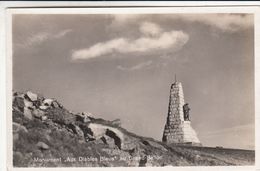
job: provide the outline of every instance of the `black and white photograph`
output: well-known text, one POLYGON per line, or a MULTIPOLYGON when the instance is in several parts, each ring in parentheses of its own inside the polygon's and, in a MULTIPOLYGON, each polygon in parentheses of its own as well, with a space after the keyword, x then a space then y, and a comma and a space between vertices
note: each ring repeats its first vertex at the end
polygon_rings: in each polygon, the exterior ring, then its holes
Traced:
POLYGON ((162 9, 158 12, 138 12, 133 9, 121 13, 111 10, 96 13, 88 9, 81 9, 79 14, 76 9, 72 12, 45 12, 22 12, 16 11, 10 14, 10 48, 12 93, 10 115, 11 134, 9 138, 12 145, 10 150, 12 167, 16 168, 111 167, 158 167, 173 166, 177 167, 196 166, 255 166, 255 160, 255 41, 255 30, 254 13, 246 12, 202 12, 198 9, 194 12, 176 12, 172 8, 162 9))

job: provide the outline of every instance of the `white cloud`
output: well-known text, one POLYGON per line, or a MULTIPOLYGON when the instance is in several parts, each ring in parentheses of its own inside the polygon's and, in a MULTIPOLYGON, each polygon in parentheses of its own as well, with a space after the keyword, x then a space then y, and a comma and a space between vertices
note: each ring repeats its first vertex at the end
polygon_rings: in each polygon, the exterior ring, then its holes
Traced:
POLYGON ((17 45, 21 47, 29 47, 31 46, 38 45, 48 40, 55 39, 59 39, 65 36, 73 30, 70 29, 65 29, 67 30, 62 30, 58 32, 54 33, 45 32, 41 32, 34 34, 32 34, 26 39, 22 42, 18 44, 17 45))
MULTIPOLYGON (((218 30, 228 32, 234 32, 247 28, 252 27, 254 22, 254 18, 253 15, 249 14, 245 14, 241 15, 242 14, 221 13, 216 14, 216 13, 201 13, 197 14, 170 14, 159 16, 163 19, 166 19, 170 21, 168 22, 173 22, 177 20, 181 20, 187 22, 196 22, 207 25, 218 30)), ((113 15, 114 19, 113 24, 117 25, 126 24, 129 22, 139 21, 146 20, 146 21, 151 19, 151 15, 134 15, 128 14, 130 15, 124 14, 125 15, 118 14, 117 15, 113 15)))
POLYGON ((48 39, 49 35, 49 34, 45 32, 40 32, 42 33, 39 33, 32 35, 22 43, 25 43, 23 44, 29 46, 34 44, 38 44, 48 39))
POLYGON ((111 15, 113 19, 112 24, 113 25, 120 26, 120 25, 128 23, 134 21, 134 20, 143 18, 143 15, 135 14, 113 14, 111 15))
POLYGON ((53 34, 54 38, 60 38, 65 36, 69 33, 73 31, 70 29, 65 29, 67 30, 63 30, 59 32, 54 35, 53 34))
POLYGON ((142 63, 140 63, 136 65, 129 67, 124 67, 120 65, 117 66, 117 69, 125 71, 132 71, 141 69, 147 67, 151 66, 152 63, 154 63, 150 60, 151 61, 146 61, 142 63))
POLYGON ((148 36, 155 36, 159 34, 160 32, 161 34, 162 29, 157 25, 153 23, 149 22, 144 22, 140 27, 140 31, 144 34, 148 36))
POLYGON ((123 53, 138 52, 144 52, 154 50, 165 49, 170 48, 173 50, 177 50, 180 48, 188 41, 189 37, 187 34, 181 31, 175 31, 175 30, 168 32, 160 32, 160 27, 154 24, 150 23, 143 23, 139 29, 142 30, 143 36, 134 40, 131 40, 124 37, 116 38, 105 42, 101 42, 94 45, 88 48, 76 50, 72 52, 72 59, 74 60, 85 59, 89 59, 99 57, 103 55, 108 54, 115 52, 123 53), (150 30, 147 28, 147 24, 152 25, 152 27, 150 30), (151 36, 151 32, 153 34, 158 34, 155 36, 151 36))

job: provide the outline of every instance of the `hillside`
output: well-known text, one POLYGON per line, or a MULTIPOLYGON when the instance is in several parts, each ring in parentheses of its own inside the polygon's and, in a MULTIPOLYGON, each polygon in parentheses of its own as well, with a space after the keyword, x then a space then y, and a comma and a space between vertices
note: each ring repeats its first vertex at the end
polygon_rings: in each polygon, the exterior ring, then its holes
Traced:
POLYGON ((15 167, 76 167, 91 167, 138 166, 195 166, 199 165, 203 166, 214 165, 254 165, 254 151, 218 148, 196 147, 167 145, 151 138, 142 137, 134 134, 121 127, 120 120, 109 121, 101 118, 97 118, 89 113, 74 113, 69 111, 56 100, 43 97, 29 91, 22 93, 13 93, 13 100, 13 163, 15 167))

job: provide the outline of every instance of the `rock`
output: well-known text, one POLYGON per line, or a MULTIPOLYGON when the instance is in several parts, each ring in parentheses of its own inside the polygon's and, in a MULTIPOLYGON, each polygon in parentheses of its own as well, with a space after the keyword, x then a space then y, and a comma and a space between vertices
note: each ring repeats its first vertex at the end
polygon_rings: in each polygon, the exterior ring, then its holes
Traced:
POLYGON ((30 101, 31 99, 32 102, 37 101, 37 94, 35 94, 30 91, 29 90, 26 94, 26 97, 28 97, 30 101))
POLYGON ((18 123, 14 122, 13 123, 13 132, 16 133, 17 133, 21 131, 28 133, 28 130, 26 129, 27 128, 22 125, 18 123))
POLYGON ((41 120, 44 121, 46 121, 48 119, 47 116, 41 116, 41 120))
POLYGON ((119 130, 115 128, 100 124, 92 123, 91 122, 88 126, 88 127, 91 131, 92 135, 90 136, 96 140, 100 139, 105 136, 104 135, 108 136, 113 139, 116 146, 118 146, 118 147, 120 150, 123 145, 124 141, 124 134, 119 130))
POLYGON ((42 111, 38 109, 34 109, 32 112, 33 116, 37 118, 41 118, 45 113, 42 111))
POLYGON ((90 128, 92 136, 93 136, 93 138, 97 140, 98 139, 99 139, 105 135, 107 129, 108 128, 103 125, 99 124, 90 123, 88 126, 88 128, 90 128))
POLYGON ((114 139, 106 135, 105 135, 101 138, 103 142, 109 146, 109 148, 114 148, 116 146, 115 143, 114 139))
POLYGON ((15 98, 13 102, 13 106, 17 107, 19 110, 23 112, 24 106, 25 108, 24 98, 20 97, 15 97, 15 98))
POLYGON ((46 100, 42 100, 44 101, 42 102, 44 106, 51 106, 51 105, 53 101, 53 99, 44 99, 46 100))
POLYGON ((73 131, 74 132, 82 139, 84 139, 84 133, 81 129, 81 128, 74 124, 71 124, 69 125, 70 127, 73 131))
POLYGON ((83 114, 84 113, 77 113, 76 116, 76 120, 86 123, 86 122, 90 122, 91 120, 88 116, 83 114))
POLYGON ((24 100, 25 107, 33 109, 34 108, 33 103, 25 99, 24 100))
POLYGON ((33 118, 31 111, 31 110, 26 107, 24 107, 23 113, 24 115, 27 119, 32 120, 33 118))
POLYGON ((119 127, 121 126, 121 120, 120 119, 116 119, 112 121, 111 120, 111 124, 112 124, 119 127))
POLYGON ((44 150, 50 149, 49 148, 49 146, 43 142, 38 142, 36 145, 39 149, 44 150))
POLYGON ((46 110, 50 107, 48 106, 39 106, 39 109, 44 110, 46 110))
POLYGON ((81 115, 87 117, 91 119, 92 118, 94 118, 93 114, 89 112, 82 112, 81 115))
POLYGON ((55 108, 59 108, 60 106, 58 102, 57 101, 53 101, 52 104, 53 107, 55 108))

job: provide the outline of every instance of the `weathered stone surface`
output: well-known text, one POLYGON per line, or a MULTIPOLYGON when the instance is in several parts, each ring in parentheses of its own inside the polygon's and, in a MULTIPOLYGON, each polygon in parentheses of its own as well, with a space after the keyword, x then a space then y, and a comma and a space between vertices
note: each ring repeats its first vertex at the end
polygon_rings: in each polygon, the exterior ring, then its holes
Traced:
POLYGON ((106 144, 111 148, 115 148, 116 147, 115 140, 112 138, 106 135, 105 135, 100 139, 102 139, 105 144, 106 144))
POLYGON ((116 126, 121 126, 121 120, 120 119, 116 119, 112 121, 111 120, 111 124, 115 125, 116 126))
POLYGON ((82 112, 81 114, 86 117, 90 118, 94 118, 93 114, 89 112, 82 112))
POLYGON ((118 146, 119 149, 125 150, 132 149, 132 147, 129 147, 131 143, 129 139, 126 138, 128 137, 124 137, 124 135, 121 131, 116 128, 100 124, 92 123, 91 122, 88 126, 92 133, 91 138, 98 139, 100 139, 106 135, 107 136, 114 139, 114 142, 116 146, 118 146))
POLYGON ((55 108, 59 108, 60 106, 58 102, 57 101, 53 101, 52 104, 53 107, 55 108))
POLYGON ((26 93, 26 97, 30 98, 28 99, 34 102, 35 101, 37 101, 37 94, 35 94, 30 91, 29 91, 26 93))
POLYGON ((31 111, 31 110, 26 107, 25 106, 23 111, 25 111, 23 113, 26 118, 32 120, 33 118, 31 111))
POLYGON ((45 113, 42 111, 38 109, 34 109, 32 112, 33 116, 37 118, 41 118, 45 113))
POLYGON ((48 106, 39 106, 39 109, 44 110, 48 109, 50 107, 48 106))
POLYGON ((34 106, 32 102, 25 99, 24 98, 24 103, 25 107, 33 109, 31 108, 34 108, 34 106))
POLYGON ((43 101, 43 105, 46 106, 51 106, 51 105, 53 101, 53 99, 44 99, 43 101))
POLYGON ((72 124, 70 125, 73 131, 82 139, 84 139, 84 133, 81 129, 81 128, 74 124, 72 124))
POLYGON ((90 114, 83 112, 82 113, 78 113, 76 114, 77 118, 77 120, 84 122, 84 123, 89 122, 91 121, 92 117, 93 116, 89 113, 90 114))

